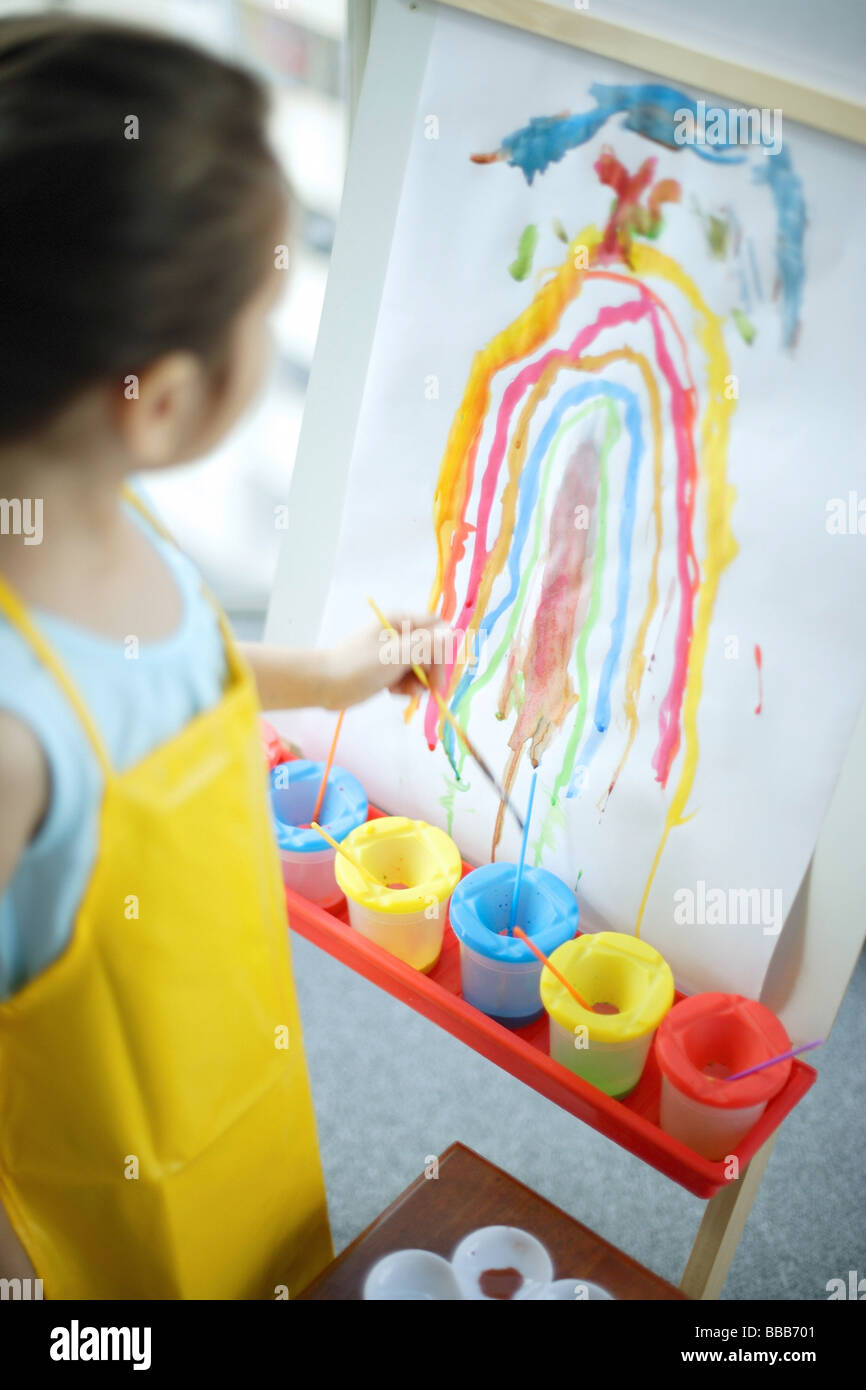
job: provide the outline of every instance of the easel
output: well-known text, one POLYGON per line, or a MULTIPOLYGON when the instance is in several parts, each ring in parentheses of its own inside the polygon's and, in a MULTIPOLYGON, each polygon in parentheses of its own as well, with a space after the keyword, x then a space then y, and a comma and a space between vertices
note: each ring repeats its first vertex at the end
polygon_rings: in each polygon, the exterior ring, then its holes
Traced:
MULTIPOLYGON (((301 532, 285 536, 274 594, 304 594, 304 604, 271 604, 266 639, 301 644, 314 643, 338 540, 339 511, 332 498, 343 496, 365 377, 354 365, 369 360, 409 142, 410 117, 423 75, 436 6, 429 0, 376 0, 350 0, 350 106, 355 114, 353 145, 310 387, 289 509, 296 517, 324 516, 320 500, 326 495, 332 524, 315 527, 316 561, 311 565, 301 532), (359 98, 372 17, 381 34, 383 51, 400 56, 388 72, 372 73, 359 98), (331 382, 342 384, 342 410, 335 414, 331 402, 331 382)), ((866 713, 863 709, 807 875, 787 920, 761 998, 781 1016, 795 1041, 828 1035, 860 951, 866 919, 866 877, 850 870, 862 860, 858 831, 866 817, 866 713)), ((534 0, 441 0, 444 4, 650 71, 655 74, 757 107, 782 108, 786 117, 866 145, 866 107, 814 87, 686 47, 669 40, 534 0)), ((775 1142, 775 1134, 757 1153, 745 1171, 708 1202, 680 1285, 695 1299, 716 1299, 720 1293, 775 1142)))

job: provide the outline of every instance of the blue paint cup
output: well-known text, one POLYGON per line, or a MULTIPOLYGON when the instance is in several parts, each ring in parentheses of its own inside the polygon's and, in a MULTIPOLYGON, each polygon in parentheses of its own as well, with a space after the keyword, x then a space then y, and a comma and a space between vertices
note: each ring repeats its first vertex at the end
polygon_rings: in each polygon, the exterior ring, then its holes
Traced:
MULTIPOLYGON (((270 795, 272 814, 285 885, 319 906, 333 906, 342 898, 342 892, 335 878, 335 851, 318 832, 308 827, 326 764, 303 759, 298 759, 279 764, 270 771, 270 795)), ((366 821, 368 810, 367 796, 358 780, 344 769, 332 764, 317 822, 340 844, 353 829, 366 821)))
MULTIPOLYGON (((498 863, 477 868, 458 883, 453 892, 449 908, 451 926, 460 943, 462 990, 463 999, 502 1024, 517 1029, 539 1018, 544 1011, 540 995, 541 962, 519 938, 499 933, 508 927, 518 866, 498 863)), ((578 929, 578 906, 573 893, 556 875, 544 869, 524 866, 516 922, 546 956, 575 936, 578 929)))

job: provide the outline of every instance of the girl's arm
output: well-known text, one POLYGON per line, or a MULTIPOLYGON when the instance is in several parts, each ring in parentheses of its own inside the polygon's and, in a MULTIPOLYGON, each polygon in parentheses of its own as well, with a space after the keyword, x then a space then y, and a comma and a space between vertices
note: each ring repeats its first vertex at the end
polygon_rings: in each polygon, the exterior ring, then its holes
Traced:
MULTIPOLYGON (((30 729, 13 716, 0 711, 0 802, 3 812, 0 822, 0 895, 5 888, 25 847, 39 826, 49 803, 50 774, 41 747, 30 729)), ((0 1200, 0 1278, 35 1278, 35 1272, 27 1255, 16 1236, 0 1200)))
POLYGON ((447 657, 450 628, 434 618, 396 614, 389 618, 400 636, 384 633, 378 621, 333 647, 318 651, 283 648, 262 644, 242 644, 242 650, 253 671, 262 708, 268 710, 314 707, 337 710, 362 702, 383 689, 410 695, 421 688, 410 669, 414 661, 435 682, 438 663, 447 657))
POLYGON ((50 776, 46 759, 38 740, 28 726, 12 715, 0 710, 0 805, 4 809, 0 821, 0 896, 4 891, 23 851, 40 824, 49 803, 50 776))

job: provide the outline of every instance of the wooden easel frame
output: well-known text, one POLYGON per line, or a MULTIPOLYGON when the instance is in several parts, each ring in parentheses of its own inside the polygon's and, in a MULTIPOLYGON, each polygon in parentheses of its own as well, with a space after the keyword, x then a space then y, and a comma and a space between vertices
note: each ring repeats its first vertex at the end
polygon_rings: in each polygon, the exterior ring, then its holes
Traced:
MULTIPOLYGON (((422 81, 436 4, 431 0, 376 0, 348 0, 350 103, 354 124, 352 150, 290 497, 289 515, 299 519, 284 537, 267 625, 266 640, 314 644, 337 548, 340 510, 333 502, 344 494, 364 385, 363 364, 369 360, 409 145, 411 122, 406 119, 422 81), (387 30, 387 48, 400 57, 387 74, 374 73, 359 97, 372 20, 387 30), (341 411, 333 411, 332 382, 341 384, 341 411)), ((866 820, 866 710, 864 706, 809 869, 785 925, 761 998, 782 1017, 796 1042, 828 1033, 861 949, 866 919, 866 875, 851 872, 863 862, 858 829, 866 820), (822 977, 832 1013, 815 1026, 809 980, 822 977), (823 928, 827 919, 835 924, 831 935, 823 928)), ((585 11, 570 12, 536 0, 437 0, 441 4, 534 33, 756 107, 782 108, 785 116, 836 136, 866 145, 866 106, 820 89, 596 18, 585 11)), ((708 1202, 680 1285, 695 1299, 718 1298, 776 1139, 774 1134, 735 1181, 708 1202)))

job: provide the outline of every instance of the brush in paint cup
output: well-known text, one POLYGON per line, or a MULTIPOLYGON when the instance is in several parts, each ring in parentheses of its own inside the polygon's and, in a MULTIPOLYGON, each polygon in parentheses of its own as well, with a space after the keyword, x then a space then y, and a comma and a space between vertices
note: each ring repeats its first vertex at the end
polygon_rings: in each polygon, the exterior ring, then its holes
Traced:
MULTIPOLYGON (((462 998, 508 1028, 520 1028, 544 1013, 539 988, 542 964, 525 943, 508 933, 517 869, 513 864, 492 863, 475 870, 458 883, 452 895, 449 912, 451 927, 460 944, 462 998)), ((516 922, 546 956, 575 936, 578 928, 578 906, 573 893, 557 876, 542 868, 524 867, 517 906, 516 922)))
POLYGON ((347 898, 350 924, 353 928, 421 972, 430 971, 441 953, 447 904, 463 868, 457 844, 439 828, 403 817, 381 817, 362 824, 347 837, 344 845, 378 884, 361 874, 355 866, 339 855, 335 868, 337 882, 347 898))
POLYGON ((790 1059, 729 1082, 727 1078, 775 1057, 792 1047, 785 1028, 775 1014, 759 1002, 735 994, 707 992, 679 1001, 665 1018, 656 1035, 655 1053, 662 1077, 660 1128, 706 1158, 719 1160, 731 1153, 763 1114, 767 1104, 787 1084, 792 1064, 790 1059))
POLYGON ((601 932, 583 935, 562 945, 552 954, 551 962, 592 1008, 584 1008, 546 966, 542 971, 539 991, 550 1022, 549 1056, 612 1097, 628 1095, 640 1079, 655 1030, 674 1002, 674 975, 660 953, 644 941, 623 933, 601 932))
MULTIPOLYGON (((309 825, 322 782, 325 764, 304 759, 298 759, 279 764, 270 772, 270 800, 284 883, 287 887, 320 906, 329 907, 339 902, 342 893, 335 876, 335 850, 309 825)), ((367 819, 368 805, 366 794, 357 779, 339 766, 330 766, 320 811, 321 822, 333 840, 339 843, 367 819)))

